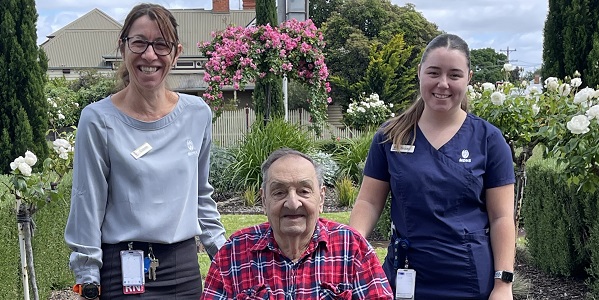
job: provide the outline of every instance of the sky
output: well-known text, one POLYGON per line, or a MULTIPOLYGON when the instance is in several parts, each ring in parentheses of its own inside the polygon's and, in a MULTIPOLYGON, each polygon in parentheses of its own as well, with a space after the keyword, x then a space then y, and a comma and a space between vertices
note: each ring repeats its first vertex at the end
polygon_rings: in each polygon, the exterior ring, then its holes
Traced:
MULTIPOLYGON (((417 11, 421 12, 428 21, 437 24, 440 30, 458 35, 465 39, 471 49, 492 48, 497 52, 508 55, 511 64, 522 68, 526 71, 532 71, 541 67, 542 61, 543 28, 548 9, 548 0, 505 0, 501 1, 491 0, 391 0, 392 3, 402 6, 408 3, 414 4, 417 11)), ((37 11, 39 15, 37 24, 38 44, 46 40, 46 36, 70 23, 93 9, 98 8, 116 20, 122 23, 129 10, 143 0, 36 0, 37 11)), ((212 9, 212 0, 148 0, 170 8, 203 8, 208 10, 212 9)), ((230 0, 230 9, 239 9, 243 0, 230 0)))

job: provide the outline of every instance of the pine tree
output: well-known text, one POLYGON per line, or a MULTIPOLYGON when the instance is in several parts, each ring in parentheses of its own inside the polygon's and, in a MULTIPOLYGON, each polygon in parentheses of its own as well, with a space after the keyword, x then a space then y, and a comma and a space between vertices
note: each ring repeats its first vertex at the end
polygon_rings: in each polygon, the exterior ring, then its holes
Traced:
POLYGON ((48 156, 48 148, 46 140, 46 135, 48 127, 47 104, 43 90, 46 78, 47 60, 37 45, 36 23, 37 19, 37 14, 34 0, 1 0, 0 5, 0 87, 0 98, 2 102, 0 109, 0 169, 4 174, 10 170, 9 165, 15 158, 30 150, 42 161, 48 156))
POLYGON ((551 76, 561 78, 565 77, 565 73, 563 61, 563 55, 564 51, 563 46, 563 36, 562 32, 563 24, 563 14, 565 9, 563 0, 549 0, 549 9, 546 21, 544 26, 543 57, 543 64, 542 77, 546 78, 551 76))
POLYGON ((594 86, 599 83, 595 79, 594 71, 590 69, 592 67, 590 59, 597 58, 596 53, 591 57, 594 46, 594 36, 599 28, 599 3, 594 0, 549 0, 549 11, 545 25, 544 32, 543 67, 543 77, 553 76, 561 79, 567 76, 572 76, 575 71, 581 72, 582 78, 582 86, 594 86))
MULTIPOLYGON (((263 78, 258 78, 256 81, 254 90, 252 96, 257 119, 264 119, 264 124, 276 117, 284 117, 284 110, 282 84, 282 77, 273 75, 272 73, 267 72, 267 75, 263 78)), ((274 27, 278 25, 277 18, 276 4, 275 0, 256 0, 256 25, 265 25, 269 24, 274 27)))

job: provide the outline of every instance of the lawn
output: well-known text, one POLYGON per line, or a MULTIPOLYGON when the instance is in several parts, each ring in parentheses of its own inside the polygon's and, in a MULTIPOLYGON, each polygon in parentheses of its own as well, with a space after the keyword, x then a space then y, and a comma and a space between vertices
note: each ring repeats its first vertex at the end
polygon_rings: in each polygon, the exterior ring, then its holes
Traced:
MULTIPOLYGON (((221 215, 221 220, 225 228, 227 237, 228 237, 237 230, 247 227, 265 222, 267 219, 265 215, 221 215)), ((350 212, 337 212, 333 213, 325 213, 321 214, 321 217, 339 222, 339 223, 348 224, 350 212)), ((205 252, 199 253, 199 259, 200 269, 203 277, 205 277, 210 265, 210 260, 208 256, 205 252)), ((386 247, 380 247, 375 249, 380 260, 382 263, 387 251, 386 247)))

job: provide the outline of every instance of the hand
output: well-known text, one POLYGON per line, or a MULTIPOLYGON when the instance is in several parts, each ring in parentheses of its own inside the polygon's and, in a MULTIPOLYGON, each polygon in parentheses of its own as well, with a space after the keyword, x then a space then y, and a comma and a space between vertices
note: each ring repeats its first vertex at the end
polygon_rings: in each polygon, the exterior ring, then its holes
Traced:
POLYGON ((489 297, 489 300, 513 300, 512 285, 511 283, 500 282, 496 281, 495 284, 494 288, 491 293, 489 297))

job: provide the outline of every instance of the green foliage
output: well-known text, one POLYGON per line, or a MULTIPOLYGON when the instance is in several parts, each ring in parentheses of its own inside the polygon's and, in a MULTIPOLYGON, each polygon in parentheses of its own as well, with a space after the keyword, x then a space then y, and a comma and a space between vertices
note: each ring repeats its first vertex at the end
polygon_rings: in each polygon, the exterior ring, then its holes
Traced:
MULTIPOLYGON (((432 38, 440 33, 436 25, 427 21, 411 4, 401 7, 384 0, 348 0, 338 7, 337 11, 331 14, 323 26, 323 31, 327 45, 325 49, 332 84, 332 96, 336 103, 344 104, 350 98, 356 96, 354 86, 365 74, 371 60, 369 58, 371 46, 390 44, 389 49, 383 52, 382 64, 373 65, 369 81, 376 80, 382 66, 389 63, 391 59, 384 56, 399 55, 399 67, 404 66, 406 72, 416 65, 411 65, 419 56, 426 45, 432 38), (400 48, 397 42, 392 40, 398 35, 402 35, 405 46, 400 48), (402 52, 410 48, 412 53, 402 52), (406 60, 407 64, 401 63, 406 60)), ((416 84, 415 77, 410 77, 409 73, 404 76, 400 70, 394 70, 398 80, 396 88, 403 89, 404 83, 416 84)), ((399 94, 395 96, 410 99, 410 94, 404 95, 399 94)), ((379 92, 375 90, 359 90, 366 93, 379 92)), ((411 88, 407 85, 406 90, 413 92, 411 88)), ((391 94, 392 88, 388 87, 391 94)), ((388 76, 387 73, 380 76, 388 76)))
POLYGON ((321 151, 319 151, 312 153, 308 153, 313 160, 322 167, 324 184, 327 186, 333 186, 336 180, 337 173, 339 169, 339 167, 330 153, 326 153, 321 151))
POLYGON ((82 76, 76 81, 72 82, 71 89, 77 92, 77 101, 81 109, 91 103, 96 102, 116 92, 117 81, 115 75, 103 75, 93 71, 83 72, 82 76))
POLYGON ((504 54, 495 52, 495 50, 491 48, 484 48, 482 49, 474 49, 470 51, 471 59, 471 66, 473 73, 472 82, 477 83, 482 83, 486 82, 495 83, 504 80, 504 74, 502 71, 503 64, 507 62, 507 56, 504 54))
POLYGON ((599 33, 593 33, 592 46, 591 50, 589 53, 587 59, 588 64, 587 65, 587 78, 589 83, 595 83, 595 87, 599 89, 599 33))
POLYGON ((349 107, 344 115, 344 122, 351 128, 359 130, 375 130, 385 121, 394 116, 392 112, 393 104, 387 104, 382 100, 379 99, 379 95, 373 92, 369 97, 365 97, 365 95, 361 95, 359 99, 349 104, 349 107))
POLYGON ((599 295, 599 221, 596 216, 599 212, 599 192, 588 193, 564 182, 560 174, 564 170, 553 160, 546 160, 530 164, 526 189, 527 198, 524 202, 523 211, 528 249, 533 263, 546 272, 556 274, 568 276, 572 275, 588 277, 586 283, 591 289, 594 295, 599 295))
POLYGON ((34 0, 12 1, 0 1, 0 87, 0 98, 2 102, 0 109, 0 150, 0 170, 4 173, 8 172, 8 165, 13 158, 27 150, 33 151, 43 160, 48 156, 48 150, 45 141, 46 132, 48 127, 47 112, 47 102, 44 97, 43 90, 47 65, 47 59, 37 45, 36 26, 37 16, 34 0))
POLYGON ((256 185, 251 185, 247 187, 246 188, 243 194, 244 201, 244 205, 251 207, 255 206, 258 198, 259 197, 258 192, 258 186, 256 185))
POLYGON ((235 157, 235 163, 231 166, 232 180, 233 185, 243 190, 253 185, 258 185, 262 183, 261 172, 260 168, 263 163, 271 152, 282 147, 288 147, 305 153, 309 153, 313 151, 314 145, 307 131, 295 124, 288 123, 281 119, 274 119, 265 126, 259 122, 255 122, 252 126, 251 131, 245 135, 239 148, 233 150, 235 157))
POLYGON ((362 173, 366 159, 374 133, 373 131, 356 138, 340 140, 338 150, 333 155, 333 156, 339 165, 339 177, 348 177, 356 184, 361 183, 362 177, 362 173))
POLYGON ((364 76, 360 81, 356 83, 353 89, 354 95, 361 93, 376 93, 388 103, 394 104, 398 108, 407 108, 415 97, 418 89, 415 80, 417 77, 417 68, 419 61, 419 57, 414 56, 414 46, 407 46, 404 41, 403 34, 397 34, 387 43, 381 47, 373 46, 370 55, 370 61, 364 76))
POLYGON ((338 10, 341 5, 343 4, 344 0, 310 0, 309 3, 309 16, 317 27, 321 27, 334 12, 338 10))
MULTIPOLYGON (((71 178, 69 174, 58 186, 58 190, 64 197, 48 203, 44 209, 36 213, 34 220, 37 225, 33 242, 34 256, 38 286, 40 290, 40 299, 48 299, 52 290, 63 290, 72 286, 74 278, 68 266, 68 259, 70 251, 64 242, 64 230, 69 210, 69 198, 71 186, 71 178)), ((15 217, 14 201, 0 201, 0 253, 3 253, 0 257, 0 286, 0 299, 23 299, 22 283, 20 279, 20 261, 17 225, 15 217)), ((2 182, 8 182, 7 176, 0 176, 0 195, 8 192, 2 182)))
MULTIPOLYGON (((254 90, 252 96, 257 120, 265 120, 267 122, 275 118, 283 117, 285 113, 284 109, 282 87, 282 83, 283 77, 279 75, 275 75, 269 72, 265 77, 256 79, 254 90)), ((256 25, 268 25, 274 26, 278 25, 277 18, 276 0, 256 0, 256 25)), ((260 67, 261 70, 268 70, 267 62, 264 62, 265 65, 260 67)))
POLYGON ((212 144, 210 155, 210 160, 209 181, 217 193, 218 192, 222 193, 225 192, 230 191, 233 187, 231 179, 231 175, 229 171, 231 166, 235 161, 235 157, 231 150, 212 144))
POLYGON ((599 82, 594 80, 595 76, 589 76, 589 74, 594 72, 589 67, 587 59, 593 48, 594 39, 593 37, 597 32, 599 28, 599 5, 598 1, 582 0, 565 1, 561 0, 549 0, 549 10, 545 24, 544 33, 545 38, 543 48, 543 77, 554 76, 558 78, 562 78, 577 71, 581 73, 584 81, 583 85, 595 87, 599 82))
POLYGON ((282 87, 282 77, 269 74, 261 79, 256 80, 252 96, 257 121, 267 122, 275 118, 282 118, 284 115, 284 109, 282 87))
POLYGON ((342 177, 336 182, 335 186, 337 193, 339 203, 344 206, 352 207, 356 200, 358 193, 358 188, 354 184, 350 178, 346 177, 342 177))
POLYGON ((45 94, 49 105, 48 114, 49 124, 50 128, 56 129, 69 126, 76 126, 78 121, 81 110, 79 103, 77 101, 79 95, 69 87, 71 83, 64 78, 57 78, 49 80, 45 87, 45 94))
POLYGON ((309 96, 309 91, 307 87, 304 83, 297 81, 288 81, 288 110, 292 110, 303 109, 309 112, 309 106, 308 102, 309 96))

